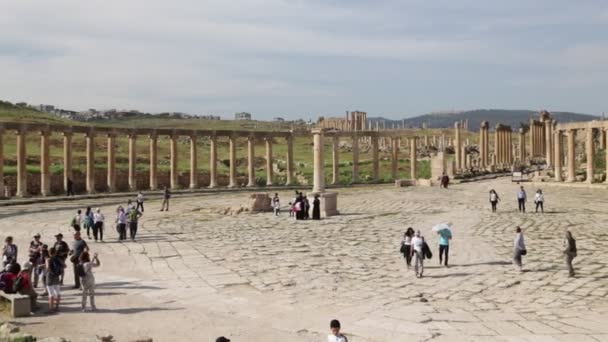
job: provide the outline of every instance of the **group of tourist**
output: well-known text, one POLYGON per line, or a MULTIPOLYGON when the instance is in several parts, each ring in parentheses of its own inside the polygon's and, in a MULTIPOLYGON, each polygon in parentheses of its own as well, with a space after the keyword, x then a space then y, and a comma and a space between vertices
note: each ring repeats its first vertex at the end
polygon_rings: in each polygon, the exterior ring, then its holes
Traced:
MULTIPOLYGON (((347 337, 343 334, 341 332, 341 323, 336 319, 334 319, 330 321, 330 333, 327 338, 327 342, 348 342, 348 341, 347 337)), ((231 340, 223 336, 219 336, 221 337, 216 338, 215 342, 230 342, 231 340)))
MULTIPOLYGON (((320 220, 320 198, 318 194, 315 194, 312 204, 312 217, 310 213, 311 209, 311 204, 307 196, 301 192, 297 191, 295 193, 295 197, 292 202, 289 203, 290 207, 290 217, 295 216, 296 220, 307 220, 311 218, 314 220, 320 220)), ((275 194, 275 198, 278 204, 278 194, 275 194)), ((275 214, 277 211, 275 208, 275 214)))
MULTIPOLYGON (((518 208, 519 212, 525 213, 526 211, 527 194, 523 186, 520 186, 517 192, 516 196, 518 204, 518 208)), ((541 213, 544 213, 544 197, 543 193, 541 189, 537 189, 534 197, 535 211, 537 214, 540 207, 541 213)), ((489 201, 491 205, 491 210, 493 213, 497 212, 497 204, 501 200, 497 192, 493 188, 489 192, 489 201)))
POLYGON ((96 252, 91 257, 89 247, 81 237, 80 229, 73 232, 73 240, 71 249, 65 241, 61 233, 56 235, 52 248, 42 242, 40 234, 35 234, 29 246, 27 261, 22 266, 18 261, 18 249, 11 236, 6 238, 2 253, 3 269, 0 273, 0 289, 6 293, 16 293, 29 296, 31 304, 31 313, 38 309, 37 301, 38 295, 36 289, 41 282, 43 291, 39 296, 48 297, 48 313, 58 313, 61 300, 61 287, 63 283, 68 260, 72 265, 74 276, 74 289, 82 290, 82 310, 86 311, 87 296, 89 300, 91 309, 96 311, 95 300, 95 279, 93 273, 93 268, 98 267, 100 262, 96 252))

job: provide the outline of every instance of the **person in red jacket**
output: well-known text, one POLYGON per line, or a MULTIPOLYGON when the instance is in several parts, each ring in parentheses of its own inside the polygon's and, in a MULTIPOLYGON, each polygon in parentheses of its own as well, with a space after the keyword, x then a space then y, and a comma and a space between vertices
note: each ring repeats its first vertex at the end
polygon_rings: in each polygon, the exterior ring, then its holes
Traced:
POLYGON ((34 289, 32 285, 31 278, 31 271, 33 266, 31 262, 26 262, 24 265, 22 270, 19 274, 16 279, 18 286, 17 292, 20 294, 29 296, 31 304, 31 312, 34 312, 37 308, 37 299, 38 295, 34 289))

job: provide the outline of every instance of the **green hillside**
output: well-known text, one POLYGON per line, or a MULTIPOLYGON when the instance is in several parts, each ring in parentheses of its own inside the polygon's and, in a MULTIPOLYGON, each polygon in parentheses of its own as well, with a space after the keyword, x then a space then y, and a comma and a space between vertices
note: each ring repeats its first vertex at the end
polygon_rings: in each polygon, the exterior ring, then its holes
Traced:
POLYGON ((0 122, 12 122, 35 123, 62 124, 79 124, 72 121, 59 118, 47 113, 41 112, 34 109, 24 107, 20 107, 8 102, 0 100, 0 122))

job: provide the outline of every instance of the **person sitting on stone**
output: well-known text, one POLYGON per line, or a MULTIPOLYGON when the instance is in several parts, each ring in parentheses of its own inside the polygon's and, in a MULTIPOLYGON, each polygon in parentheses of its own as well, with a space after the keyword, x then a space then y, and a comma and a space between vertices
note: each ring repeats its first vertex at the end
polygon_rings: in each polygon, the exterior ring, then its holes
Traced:
POLYGON ((30 272, 32 271, 33 265, 31 262, 26 262, 23 267, 22 271, 18 274, 13 285, 15 292, 20 294, 29 296, 31 305, 30 311, 32 312, 36 311, 37 307, 37 299, 38 295, 34 289, 31 281, 31 277, 30 272))

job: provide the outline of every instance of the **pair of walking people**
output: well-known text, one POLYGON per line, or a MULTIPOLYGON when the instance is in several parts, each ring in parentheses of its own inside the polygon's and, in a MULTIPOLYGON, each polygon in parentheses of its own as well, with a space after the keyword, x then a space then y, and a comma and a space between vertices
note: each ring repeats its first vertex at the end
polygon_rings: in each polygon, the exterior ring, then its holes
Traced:
MULTIPOLYGON (((568 230, 566 230, 563 244, 564 248, 562 251, 569 274, 569 277, 575 277, 575 272, 572 264, 574 259, 577 255, 577 250, 576 241, 573 237, 572 233, 568 230)), ((516 235, 514 241, 513 263, 519 272, 523 272, 523 256, 527 256, 527 249, 525 244, 523 231, 521 227, 517 226, 516 229, 516 235)))
MULTIPOLYGON (((420 231, 414 232, 413 228, 409 227, 405 233, 402 241, 400 251, 405 258, 408 269, 411 267, 412 259, 414 262, 414 269, 417 277, 421 278, 423 275, 425 258, 432 259, 432 254, 429 247, 420 231)), ((448 267, 449 243, 452 237, 451 230, 443 230, 437 232, 439 236, 439 263, 448 267)))

